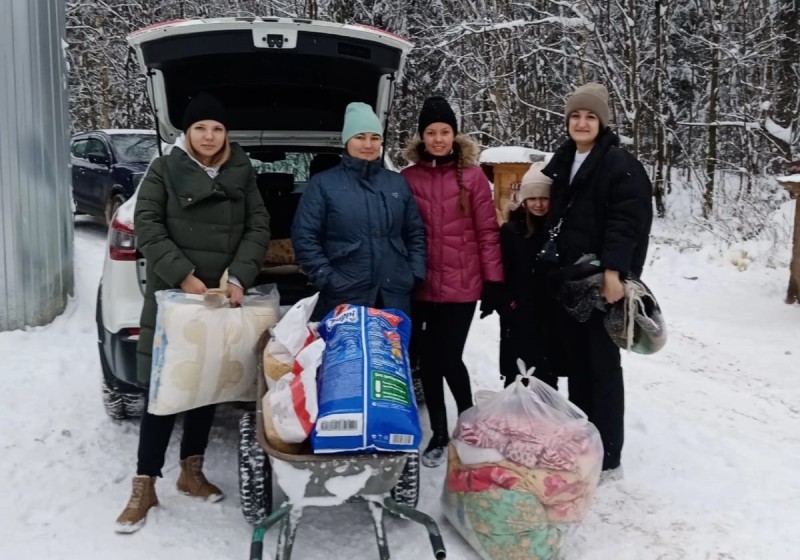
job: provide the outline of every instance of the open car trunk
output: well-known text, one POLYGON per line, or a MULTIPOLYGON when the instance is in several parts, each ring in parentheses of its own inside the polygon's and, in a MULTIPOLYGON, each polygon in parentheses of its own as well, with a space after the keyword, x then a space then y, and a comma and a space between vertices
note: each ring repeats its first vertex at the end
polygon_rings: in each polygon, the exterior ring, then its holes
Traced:
POLYGON ((271 218, 272 241, 257 283, 277 283, 283 304, 290 304, 315 291, 295 262, 290 240, 290 229, 299 200, 306 185, 313 156, 320 155, 328 161, 342 151, 341 132, 346 104, 357 100, 370 104, 385 125, 395 83, 400 77, 406 56, 413 45, 404 39, 373 28, 313 21, 271 18, 224 18, 177 21, 152 26, 130 34, 127 38, 148 81, 148 91, 162 139, 172 144, 182 131, 182 115, 192 95, 205 90, 219 99, 229 112, 229 137, 241 144, 252 159, 264 162, 255 169, 258 187, 271 218))
POLYGON ((161 136, 170 143, 181 133, 183 112, 191 96, 200 91, 207 91, 219 99, 230 112, 230 137, 243 145, 324 146, 341 146, 340 136, 345 106, 354 100, 369 103, 384 122, 390 105, 393 87, 402 70, 405 58, 412 45, 404 39, 376 29, 351 25, 273 18, 221 18, 217 19, 179 21, 149 27, 128 35, 128 41, 136 53, 141 69, 150 82, 148 91, 156 113, 161 136))

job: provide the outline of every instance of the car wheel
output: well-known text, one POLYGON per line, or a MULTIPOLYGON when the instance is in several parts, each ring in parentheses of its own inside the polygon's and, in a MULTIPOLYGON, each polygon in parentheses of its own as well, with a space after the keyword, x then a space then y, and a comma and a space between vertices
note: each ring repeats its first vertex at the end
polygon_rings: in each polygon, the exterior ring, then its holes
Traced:
POLYGON ((101 387, 103 403, 106 412, 111 419, 120 421, 140 418, 144 411, 145 407, 145 395, 141 393, 127 393, 121 392, 103 375, 101 387))
MULTIPOLYGON (((101 370, 101 394, 106 413, 114 420, 139 419, 145 410, 146 402, 146 394, 138 388, 117 381, 112 372, 101 341, 102 337, 98 334, 98 347, 101 370)), ((104 328, 102 322, 102 286, 99 286, 96 305, 96 320, 99 334, 104 328)))
POLYGON ((122 196, 117 194, 110 197, 106 204, 105 215, 106 224, 110 225, 112 221, 114 216, 118 209, 125 201, 125 200, 122 196))
POLYGON ((272 475, 268 457, 256 440, 256 413, 248 412, 242 416, 239 426, 239 447, 238 451, 239 483, 241 509, 244 517, 248 523, 255 525, 272 513, 272 475))
POLYGON ((396 485, 391 491, 391 497, 396 503, 413 508, 416 508, 419 498, 420 474, 420 460, 419 453, 409 453, 404 469, 396 485))

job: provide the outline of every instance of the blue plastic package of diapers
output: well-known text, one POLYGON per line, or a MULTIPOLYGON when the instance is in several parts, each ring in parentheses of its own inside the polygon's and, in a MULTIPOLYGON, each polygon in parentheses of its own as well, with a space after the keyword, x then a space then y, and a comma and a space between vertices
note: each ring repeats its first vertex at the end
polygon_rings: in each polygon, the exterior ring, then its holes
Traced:
POLYGON ((311 438, 313 453, 384 452, 417 452, 421 436, 416 402, 414 397, 407 349, 410 341, 411 326, 410 319, 400 310, 382 310, 346 304, 341 305, 324 317, 318 330, 326 345, 318 377, 319 414, 311 438))

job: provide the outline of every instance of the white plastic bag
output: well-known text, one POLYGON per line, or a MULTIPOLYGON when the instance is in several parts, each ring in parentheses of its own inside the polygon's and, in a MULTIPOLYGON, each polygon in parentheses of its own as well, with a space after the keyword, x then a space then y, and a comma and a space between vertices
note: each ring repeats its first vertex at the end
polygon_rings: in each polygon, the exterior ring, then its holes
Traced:
POLYGON ((254 287, 248 291, 240 307, 231 307, 224 295, 212 291, 207 296, 188 294, 180 290, 164 290, 156 293, 158 308, 154 341, 148 412, 157 415, 168 415, 214 403, 256 400, 257 358, 255 347, 259 336, 279 320, 279 295, 275 284, 254 287))
POLYGON ((577 522, 585 515, 597 484, 603 456, 602 444, 598 432, 581 411, 548 385, 532 377, 532 369, 526 372, 522 362, 518 361, 522 375, 504 391, 481 394, 476 405, 460 415, 449 450, 447 475, 442 495, 442 506, 445 516, 485 560, 498 560, 508 558, 536 558, 555 560, 562 558, 565 523, 577 522), (458 454, 465 451, 465 462, 458 454))
POLYGON ((319 292, 295 303, 271 330, 271 337, 264 350, 263 361, 265 379, 270 390, 274 388, 278 380, 292 371, 295 358, 300 351, 318 337, 317 333, 309 327, 309 320, 319 297, 319 292))
POLYGON ((283 443, 302 443, 309 437, 316 421, 318 413, 317 390, 317 369, 321 362, 325 344, 323 340, 318 339, 303 349, 296 358, 296 362, 301 370, 297 373, 291 373, 283 377, 276 383, 275 388, 268 391, 264 397, 269 400, 275 434, 283 443))
POLYGON ((585 452, 596 451, 598 444, 602 452, 599 434, 582 411, 551 387, 532 376, 532 369, 526 372, 523 363, 519 360, 521 374, 507 389, 491 394, 481 395, 477 405, 461 413, 453 437, 473 446, 497 450, 505 458, 530 468, 538 467, 571 470, 576 466, 577 457, 585 452))

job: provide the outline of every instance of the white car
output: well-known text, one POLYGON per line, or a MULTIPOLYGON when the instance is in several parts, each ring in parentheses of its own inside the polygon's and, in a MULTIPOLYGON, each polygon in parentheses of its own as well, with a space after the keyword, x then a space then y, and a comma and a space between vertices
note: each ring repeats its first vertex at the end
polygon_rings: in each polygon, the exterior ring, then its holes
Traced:
MULTIPOLYGON (((370 103, 384 123, 411 44, 398 36, 369 27, 283 18, 221 18, 215 19, 175 21, 148 27, 127 36, 145 77, 161 140, 170 144, 180 135, 183 112, 190 96, 200 91, 210 92, 226 106, 230 119, 229 136, 246 150, 256 166, 259 189, 271 215, 272 240, 287 239, 296 204, 308 178, 312 157, 329 158, 342 152, 341 135, 345 105, 356 100, 370 103)), ((133 219, 136 195, 119 207, 109 227, 108 248, 97 298, 97 321, 104 401, 108 414, 117 420, 140 415, 144 405, 143 392, 136 379, 135 353, 144 288, 144 261, 137 251, 133 219)), ((277 282, 283 304, 290 304, 311 291, 306 278, 291 262, 264 269, 256 283, 277 282)))

